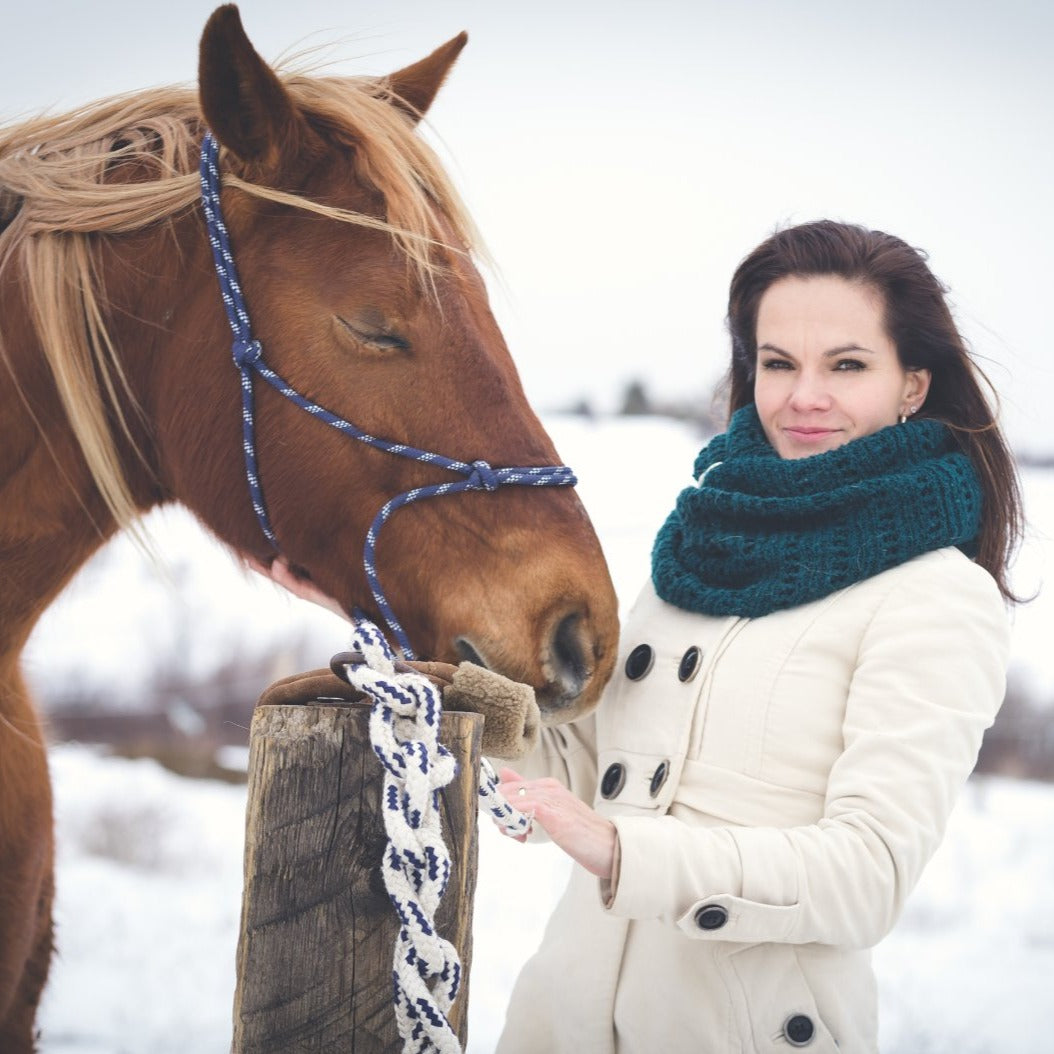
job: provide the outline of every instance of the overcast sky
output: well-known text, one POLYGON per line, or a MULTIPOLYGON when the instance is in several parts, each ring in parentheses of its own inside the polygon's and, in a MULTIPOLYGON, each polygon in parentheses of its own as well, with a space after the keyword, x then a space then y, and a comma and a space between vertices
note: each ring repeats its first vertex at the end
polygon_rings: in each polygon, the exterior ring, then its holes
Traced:
MULTIPOLYGON (((637 3, 470 0, 297 0, 246 0, 239 7, 257 50, 270 59, 297 45, 335 41, 342 72, 383 73, 412 61, 464 28, 471 40, 430 118, 435 135, 502 271, 493 302, 532 400, 547 409, 587 396, 600 406, 613 405, 628 379, 643 377, 656 394, 705 393, 723 370, 728 355, 723 320, 728 280, 737 262, 776 226, 826 216, 885 229, 928 251, 934 271, 950 286, 958 320, 1002 395, 1011 437, 1019 447, 1054 453, 1052 340, 1054 291, 1054 6, 1047 3, 891 0, 882 3, 652 0, 637 3)), ((90 5, 43 0, 5 6, 0 86, 0 117, 71 105, 117 91, 194 78, 198 35, 214 4, 194 0, 168 5, 99 0, 90 5)))

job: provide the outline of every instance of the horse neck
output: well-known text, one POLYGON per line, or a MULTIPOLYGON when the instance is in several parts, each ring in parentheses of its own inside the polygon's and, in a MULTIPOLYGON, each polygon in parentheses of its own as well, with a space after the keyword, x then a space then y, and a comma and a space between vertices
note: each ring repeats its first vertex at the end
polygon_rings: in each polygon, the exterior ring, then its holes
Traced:
MULTIPOLYGON (((90 556, 118 529, 95 483, 64 410, 36 333, 20 286, 17 267, 9 266, 0 280, 0 370, 9 374, 0 385, 0 662, 20 652, 36 620, 90 556)), ((121 356, 132 390, 149 419, 150 368, 162 319, 149 309, 148 282, 134 280, 136 269, 125 266, 110 269, 104 276, 106 301, 114 306, 110 331, 116 347, 137 349, 135 354, 121 356)), ((148 427, 130 403, 122 408, 132 428, 135 445, 119 437, 117 454, 136 505, 143 512, 162 498, 151 467, 148 427), (147 454, 146 465, 135 446, 147 454)), ((166 284, 170 281, 151 267, 149 281, 166 284)))
MULTIPOLYGON (((34 400, 37 419, 49 422, 45 434, 20 403, 12 385, 2 385, 0 393, 0 432, 4 436, 0 459, 0 659, 20 652, 37 619, 89 557, 115 532, 116 526, 92 481, 76 441, 58 406, 43 417, 37 408, 46 404, 34 400)), ((12 330, 5 323, 5 336, 12 330)))

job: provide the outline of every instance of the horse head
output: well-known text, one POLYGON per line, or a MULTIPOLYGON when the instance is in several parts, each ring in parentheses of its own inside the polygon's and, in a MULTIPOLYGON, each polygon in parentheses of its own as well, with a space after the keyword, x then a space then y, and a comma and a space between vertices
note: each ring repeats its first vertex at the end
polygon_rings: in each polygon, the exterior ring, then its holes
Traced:
MULTIPOLYGON (((553 444, 529 406, 471 256, 473 230, 445 175, 413 127, 430 105, 467 39, 462 33, 416 64, 378 80, 278 76, 253 50, 233 4, 217 9, 205 27, 200 50, 199 98, 205 122, 221 146, 222 204, 252 326, 268 365, 308 399, 368 433, 468 463, 483 460, 493 467, 559 465, 553 444)), ((401 508, 385 528, 376 551, 377 573, 416 653, 448 661, 470 659, 534 687, 546 721, 568 721, 592 707, 615 662, 617 603, 599 544, 580 501, 569 487, 505 487, 440 497, 401 508)), ((244 474, 239 377, 231 362, 231 340, 199 213, 179 221, 183 265, 178 290, 163 313, 168 338, 152 357, 149 401, 162 497, 182 501, 234 551, 265 563, 276 554, 254 514, 244 474)), ((398 493, 457 478, 449 471, 369 448, 328 427, 265 384, 255 390, 255 440, 259 477, 277 547, 301 576, 308 577, 345 607, 378 618, 361 557, 365 535, 376 512, 398 493)))

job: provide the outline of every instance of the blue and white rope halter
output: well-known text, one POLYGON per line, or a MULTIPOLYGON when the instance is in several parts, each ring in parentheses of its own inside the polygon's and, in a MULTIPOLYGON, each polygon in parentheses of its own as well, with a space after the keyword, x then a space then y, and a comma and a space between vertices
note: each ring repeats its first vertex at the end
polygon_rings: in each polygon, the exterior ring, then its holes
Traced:
POLYGON ((262 344, 254 338, 220 204, 221 180, 218 163, 218 144, 211 133, 206 133, 202 143, 200 169, 201 197, 220 290, 233 336, 232 357, 241 375, 243 440, 246 473, 251 499, 261 530, 276 552, 281 550, 268 516, 256 458, 253 384, 255 373, 287 399, 321 421, 356 440, 389 453, 439 467, 464 477, 459 480, 411 489, 388 500, 374 518, 365 540, 363 562, 373 598, 406 659, 414 657, 407 637, 384 594, 376 569, 376 545, 381 527, 399 507, 427 498, 467 491, 493 491, 502 486, 574 486, 578 480, 566 465, 492 468, 484 459, 469 463, 369 435, 347 421, 299 393, 264 362, 262 344))
MULTIPOLYGON (((373 748, 385 769, 384 818, 389 840, 383 871, 386 887, 401 924, 393 962, 393 993, 396 1019, 406 1054, 459 1054, 460 1044, 446 1016, 461 984, 461 966, 455 948, 437 933, 434 916, 450 875, 450 859, 441 834, 439 792, 454 777, 455 759, 438 740, 442 695, 427 679, 416 674, 396 672, 390 647, 374 625, 360 618, 351 641, 367 660, 348 667, 349 681, 374 698, 370 724, 373 748)), ((413 658, 412 649, 381 588, 375 566, 376 541, 381 527, 397 508, 424 498, 470 490, 492 491, 503 485, 538 486, 571 486, 578 482, 568 466, 493 468, 485 461, 468 463, 374 437, 303 396, 264 363, 261 343, 254 339, 221 211, 217 142, 208 132, 201 147, 202 202, 224 305, 234 337, 232 355, 241 377, 244 457, 251 500, 264 535, 277 552, 280 548, 267 513, 256 459, 252 376, 256 373, 283 396, 332 427, 373 447, 455 472, 464 479, 406 491, 388 501, 373 520, 364 547, 364 566, 373 596, 406 658, 413 658)), ((481 802, 509 834, 528 833, 531 819, 510 806, 501 795, 492 766, 484 759, 479 791, 481 802)))

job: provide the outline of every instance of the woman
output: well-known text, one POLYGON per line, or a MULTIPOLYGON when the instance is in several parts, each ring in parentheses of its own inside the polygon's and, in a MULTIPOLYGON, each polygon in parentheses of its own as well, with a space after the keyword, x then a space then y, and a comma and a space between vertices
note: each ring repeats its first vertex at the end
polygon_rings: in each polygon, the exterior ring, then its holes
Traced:
POLYGON ((785 1051, 789 1046, 842 1054, 877 1050, 876 991, 867 951, 889 931, 943 834, 947 817, 1003 696, 1008 644, 1007 563, 1021 529, 1015 468, 936 280, 919 253, 890 235, 825 220, 778 232, 743 260, 730 285, 731 419, 727 432, 704 447, 695 465, 698 485, 683 492, 654 545, 652 574, 623 628, 620 666, 595 713, 574 725, 545 728, 536 751, 502 775, 502 791, 580 865, 513 994, 499 1054, 785 1051))
POLYGON ((623 628, 621 667, 592 719, 575 729, 549 729, 522 774, 503 770, 503 791, 581 864, 515 989, 500 1052, 600 1052, 877 1051, 876 993, 867 950, 888 932, 942 836, 949 812, 1002 699, 1007 651, 1007 560, 1019 536, 1020 506, 1014 467, 936 280, 921 255, 895 237, 822 221, 779 232, 743 260, 730 285, 731 423, 696 460, 698 487, 684 492, 653 546, 653 574, 623 628))

